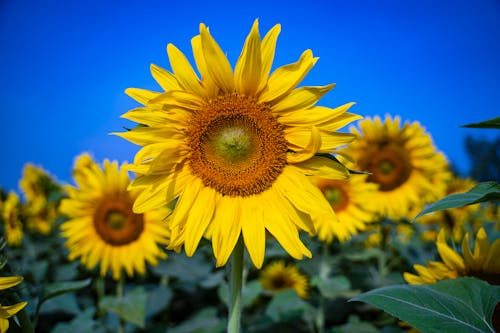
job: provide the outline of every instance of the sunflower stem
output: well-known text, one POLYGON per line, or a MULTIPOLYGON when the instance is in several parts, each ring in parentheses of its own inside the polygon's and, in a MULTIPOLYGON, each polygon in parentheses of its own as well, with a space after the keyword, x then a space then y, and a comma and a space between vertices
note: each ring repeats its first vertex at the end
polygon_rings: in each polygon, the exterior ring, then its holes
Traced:
MULTIPOLYGON (((123 298, 124 294, 125 282, 125 275, 123 274, 121 274, 118 282, 116 288, 116 294, 118 298, 123 298)), ((118 333, 124 333, 124 327, 125 323, 123 318, 120 315, 119 317, 119 321, 118 325, 117 330, 118 333)))
MULTIPOLYGON (((324 243, 322 245, 322 253, 320 265, 319 274, 320 280, 327 280, 330 270, 328 263, 328 258, 329 256, 328 245, 324 243)), ((325 299, 322 294, 319 297, 318 311, 317 312, 316 321, 317 333, 324 333, 325 323, 325 299)))
POLYGON ((228 333, 240 333, 240 321, 241 317, 242 303, 243 271, 243 266, 244 248, 242 239, 240 237, 232 253, 230 280, 230 292, 229 315, 227 330, 228 333))
POLYGON ((99 306, 102 299, 105 295, 105 281, 103 277, 102 276, 98 276, 95 281, 95 287, 97 299, 98 311, 98 317, 103 317, 105 313, 105 311, 99 306))

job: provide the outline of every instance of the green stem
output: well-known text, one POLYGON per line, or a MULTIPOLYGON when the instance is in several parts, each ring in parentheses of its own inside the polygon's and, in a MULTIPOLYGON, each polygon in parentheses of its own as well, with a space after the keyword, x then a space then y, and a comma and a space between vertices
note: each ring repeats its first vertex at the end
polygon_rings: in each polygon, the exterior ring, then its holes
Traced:
POLYGON ((242 305, 241 306, 243 279, 243 267, 244 247, 242 239, 240 237, 233 251, 231 260, 230 291, 229 316, 227 331, 229 333, 240 333, 240 324, 242 305))
MULTIPOLYGON (((330 270, 328 263, 328 259, 329 255, 328 250, 328 245, 324 243, 322 245, 322 253, 319 272, 319 277, 321 281, 325 281, 328 277, 330 270)), ((319 295, 319 301, 317 313, 316 318, 316 325, 318 333, 324 333, 325 323, 325 298, 321 295, 319 295)))
POLYGON ((97 299, 98 312, 98 316, 100 317, 104 316, 105 312, 99 305, 100 305, 100 301, 102 300, 105 295, 105 281, 103 277, 102 276, 98 276, 95 280, 95 287, 97 299))
MULTIPOLYGON (((116 287, 116 294, 118 298, 123 298, 124 294, 125 282, 125 276, 123 272, 122 273, 116 287)), ((120 333, 124 333, 124 327, 125 323, 123 318, 120 315, 119 319, 119 323, 117 328, 117 332, 120 333)))

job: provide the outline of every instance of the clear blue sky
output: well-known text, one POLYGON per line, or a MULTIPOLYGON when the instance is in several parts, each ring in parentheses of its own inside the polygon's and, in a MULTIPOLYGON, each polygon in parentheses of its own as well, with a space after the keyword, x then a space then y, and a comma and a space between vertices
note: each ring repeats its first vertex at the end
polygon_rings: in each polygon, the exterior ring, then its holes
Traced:
POLYGON ((5 189, 17 189, 23 163, 32 162, 42 166, 63 182, 71 182, 70 172, 74 157, 84 151, 89 151, 99 160, 106 158, 131 161, 138 147, 110 134, 132 124, 118 117, 137 104, 123 93, 127 87, 159 89, 149 73, 150 62, 169 69, 165 46, 172 42, 191 58, 190 38, 198 33, 199 22, 205 22, 234 65, 253 20, 258 17, 262 33, 277 23, 283 24, 278 42, 275 67, 296 61, 302 51, 309 47, 320 59, 303 84, 313 85, 336 83, 337 87, 321 100, 320 105, 334 106, 351 101, 357 102, 352 111, 365 116, 392 114, 407 119, 420 121, 432 135, 437 146, 464 172, 470 167, 462 144, 466 134, 494 138, 496 131, 458 128, 464 124, 500 116, 500 0, 412 0, 248 1, 244 2, 136 1, 68 1, 0 0, 0 44, 1 160, 0 185, 5 189))

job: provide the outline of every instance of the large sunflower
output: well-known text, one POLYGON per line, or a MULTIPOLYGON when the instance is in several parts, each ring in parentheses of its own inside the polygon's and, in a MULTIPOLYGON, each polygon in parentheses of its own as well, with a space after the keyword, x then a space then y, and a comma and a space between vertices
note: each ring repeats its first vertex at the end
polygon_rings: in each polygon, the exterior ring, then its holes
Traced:
POLYGON ((348 180, 338 180, 326 179, 319 177, 312 177, 312 181, 322 192, 332 207, 338 218, 338 223, 324 223, 324 220, 316 225, 319 240, 329 243, 333 240, 333 236, 337 234, 335 228, 339 228, 337 224, 342 224, 342 228, 347 228, 350 234, 355 234, 366 229, 366 225, 377 220, 378 207, 374 203, 371 198, 377 190, 377 185, 366 181, 367 175, 351 175, 348 180))
POLYGON ((445 182, 450 176, 446 159, 442 153, 438 152, 432 141, 431 137, 418 122, 406 122, 402 125, 400 117, 392 117, 387 115, 382 123, 381 117, 368 118, 359 122, 359 128, 350 128, 359 138, 346 148, 343 152, 353 157, 356 162, 355 168, 371 173, 367 181, 378 184, 380 190, 371 199, 381 210, 385 216, 396 219, 407 217, 413 206, 419 206, 438 199, 444 195, 446 187, 445 182))
POLYGON ((14 191, 10 191, 7 196, 6 200, 3 204, 2 216, 4 225, 3 227, 5 239, 8 245, 13 246, 20 246, 22 243, 24 233, 23 230, 23 226, 19 218, 19 197, 14 191))
POLYGON ((273 293, 277 293, 289 289, 294 289, 300 297, 305 298, 308 296, 308 289, 309 285, 307 276, 301 273, 296 265, 292 264, 293 263, 287 264, 282 260, 275 261, 267 265, 259 274, 259 282, 266 291, 273 293))
MULTIPOLYGON (((354 137, 351 133, 339 133, 334 131, 361 117, 347 112, 352 102, 333 109, 315 105, 322 96, 335 85, 296 88, 316 62, 310 50, 306 50, 297 62, 280 67, 270 75, 280 25, 275 25, 261 40, 256 20, 234 69, 204 24, 200 24, 200 34, 191 40, 194 57, 201 80, 182 52, 171 44, 166 47, 173 74, 155 65, 151 66, 152 75, 165 91, 155 92, 138 89, 128 89, 126 93, 145 106, 131 111, 122 116, 144 125, 119 135, 143 147, 136 155, 130 169, 139 175, 130 188, 144 189, 135 202, 134 211, 141 213, 177 200, 171 220, 172 236, 170 248, 183 245, 188 256, 193 255, 202 236, 211 237, 217 267, 225 264, 241 234, 254 265, 260 269, 264 258, 266 231, 273 235, 293 258, 311 257, 311 253, 299 239, 299 229, 314 235, 314 220, 335 221, 336 217, 319 189, 310 182, 306 175, 316 175, 331 179, 347 179, 347 168, 330 158, 335 149, 352 141, 354 137)), ((336 231, 343 238, 349 231, 339 224, 336 231)))
MULTIPOLYGON (((137 191, 128 192, 127 187, 130 181, 126 170, 119 168, 118 163, 105 160, 102 170, 94 161, 82 167, 78 161, 74 173, 80 175, 74 179, 78 187, 67 186, 69 198, 61 200, 60 212, 70 218, 61 225, 62 235, 67 238, 66 245, 69 250, 69 259, 73 260, 79 257, 81 261, 88 269, 93 269, 100 261, 100 273, 103 277, 110 270, 114 279, 119 279, 123 269, 130 277, 136 272, 144 274, 146 270, 145 263, 156 265, 159 259, 166 258, 166 254, 159 246, 167 244, 169 232, 164 218, 168 213, 168 209, 157 210, 143 214, 135 214, 132 210, 133 203, 138 194, 137 191)), ((88 160, 89 156, 83 155, 77 160, 84 159, 88 160)))

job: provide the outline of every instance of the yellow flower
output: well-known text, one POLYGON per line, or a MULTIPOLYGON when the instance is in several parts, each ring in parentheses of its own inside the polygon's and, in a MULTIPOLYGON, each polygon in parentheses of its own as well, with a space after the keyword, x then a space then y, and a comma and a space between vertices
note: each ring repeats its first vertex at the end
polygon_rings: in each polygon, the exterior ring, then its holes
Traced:
POLYGON ((127 187, 130 181, 127 171, 119 168, 118 163, 105 160, 102 170, 94 161, 87 168, 81 167, 77 170, 85 177, 76 177, 75 181, 78 187, 67 186, 69 198, 61 200, 60 212, 70 218, 61 225, 62 236, 67 238, 66 245, 69 250, 69 260, 79 259, 89 269, 93 269, 100 261, 100 273, 103 277, 108 271, 112 272, 113 278, 118 280, 124 270, 128 276, 133 276, 135 271, 143 275, 146 271, 146 262, 152 265, 156 265, 159 259, 166 258, 166 254, 158 245, 166 245, 168 241, 168 225, 164 219, 169 210, 165 208, 143 214, 135 214, 132 210, 133 203, 138 194, 137 191, 128 192, 127 187))
MULTIPOLYGON (((200 79, 182 52, 171 44, 166 47, 173 74, 155 65, 151 67, 152 75, 165 91, 155 92, 139 89, 128 89, 126 93, 145 106, 127 112, 123 117, 144 125, 119 135, 143 147, 138 152, 130 169, 139 175, 130 188, 144 189, 135 202, 134 211, 144 212, 177 200, 171 220, 172 236, 170 248, 184 245, 186 255, 193 256, 202 236, 210 238, 217 266, 225 265, 241 234, 254 265, 260 269, 264 259, 266 231, 272 235, 293 258, 311 257, 311 253, 298 237, 301 230, 315 234, 314 220, 337 221, 333 211, 317 187, 313 185, 306 176, 314 175, 332 179, 347 179, 349 171, 342 165, 328 157, 336 148, 353 141, 353 134, 334 132, 360 117, 346 112, 352 102, 333 109, 316 105, 320 98, 335 85, 296 88, 317 61, 310 50, 305 51, 297 62, 280 67, 270 74, 280 25, 275 25, 261 40, 256 20, 234 69, 204 24, 200 24, 200 33, 191 40, 192 48, 200 79)), ((346 238, 349 230, 340 226, 335 230, 338 238, 346 238)))
POLYGON ((446 230, 439 231, 436 246, 442 261, 436 261, 428 262, 427 266, 417 265, 413 265, 417 274, 405 273, 404 277, 407 282, 411 284, 430 284, 444 279, 455 278, 465 276, 470 276, 482 279, 492 284, 499 285, 500 263, 497 258, 500 256, 500 239, 495 240, 491 245, 488 239, 487 234, 484 228, 480 228, 476 235, 475 244, 471 249, 469 241, 469 233, 466 233, 462 240, 461 249, 462 254, 452 249, 446 242, 446 230))
POLYGON ((303 274, 299 271, 298 267, 293 264, 286 265, 284 261, 280 260, 281 261, 275 261, 269 264, 260 272, 259 281, 264 289, 274 293, 290 289, 294 289, 297 293, 299 297, 304 298, 308 297, 308 289, 309 285, 307 276, 303 274))
MULTIPOLYGON (((0 333, 4 333, 8 331, 9 325, 9 319, 21 310, 26 306, 27 302, 22 302, 12 305, 4 305, 0 304, 0 333)), ((0 277, 0 290, 4 290, 12 287, 17 285, 23 281, 23 277, 17 276, 11 276, 9 277, 0 277)))
POLYGON ((355 234, 359 231, 364 231, 366 228, 366 224, 376 221, 377 206, 369 199, 377 190, 377 185, 373 183, 365 182, 367 175, 350 175, 349 180, 339 180, 325 179, 318 177, 312 177, 312 181, 322 192, 332 207, 338 218, 338 223, 324 223, 324 220, 319 220, 316 227, 319 240, 329 243, 333 240, 337 228, 347 228, 350 234, 355 234))
POLYGON ((418 122, 405 122, 401 127, 401 118, 386 115, 384 122, 377 116, 372 119, 368 118, 359 122, 359 128, 350 128, 359 138, 346 148, 343 152, 353 157, 356 162, 355 169, 372 173, 366 180, 379 185, 379 190, 371 199, 381 210, 385 216, 395 219, 407 217, 413 206, 428 203, 442 197, 445 190, 445 185, 444 181, 450 177, 446 157, 435 149, 430 136, 418 122))
POLYGON ((49 198, 54 192, 59 190, 59 186, 55 181, 43 168, 27 163, 23 169, 23 176, 19 183, 20 187, 24 194, 26 201, 23 207, 22 215, 26 218, 26 226, 28 230, 40 233, 46 235, 50 233, 54 228, 57 215, 57 202, 50 202, 49 198))
POLYGON ((11 191, 8 195, 6 200, 3 205, 2 215, 4 227, 4 233, 6 240, 7 244, 11 246, 20 246, 22 242, 23 238, 23 227, 21 222, 19 218, 19 197, 15 192, 11 191))
MULTIPOLYGON (((473 222, 474 215, 480 210, 480 204, 475 204, 456 208, 443 210, 424 215, 417 219, 417 222, 423 225, 430 226, 434 226, 437 228, 428 230, 424 234, 425 239, 435 241, 438 232, 436 229, 440 230, 444 229, 447 235, 451 235, 454 241, 458 242, 464 237, 464 227, 467 222, 473 222)), ((453 176, 446 184, 446 191, 445 196, 453 194, 466 192, 476 185, 475 181, 469 178, 462 178, 458 176, 453 176)))

